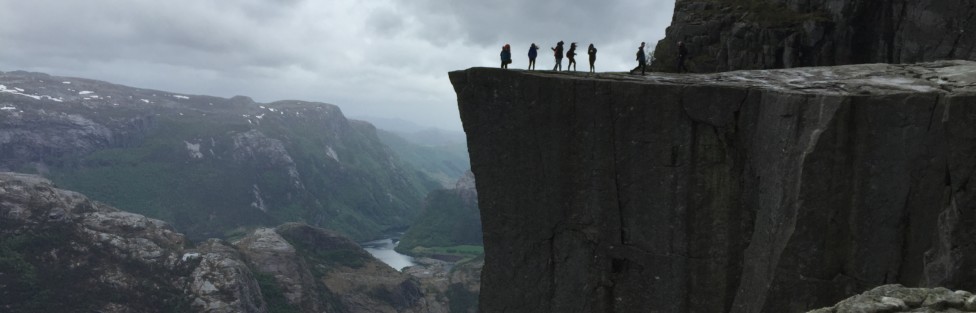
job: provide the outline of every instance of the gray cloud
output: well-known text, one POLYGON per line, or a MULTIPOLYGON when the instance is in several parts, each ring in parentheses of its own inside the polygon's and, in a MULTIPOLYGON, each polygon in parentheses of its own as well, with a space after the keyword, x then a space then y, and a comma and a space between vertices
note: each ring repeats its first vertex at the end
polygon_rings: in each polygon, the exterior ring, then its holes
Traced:
MULTIPOLYGON (((209 0, 100 0, 78 1, 44 0, 0 0, 0 70, 26 70, 106 80, 141 87, 219 96, 248 95, 260 101, 299 99, 338 104, 347 114, 400 117, 422 124, 455 129, 460 128, 454 94, 446 75, 448 71, 475 66, 497 66, 498 50, 502 44, 511 43, 517 53, 513 69, 525 66, 524 52, 532 41, 545 48, 560 40, 579 42, 582 47, 593 41, 600 49, 599 70, 625 70, 631 68, 633 50, 640 41, 652 42, 662 37, 672 14, 673 0, 629 1, 531 1, 511 0, 489 1, 470 0, 366 1, 251 0, 233 1, 209 0)), ((552 61, 541 57, 538 68, 552 67, 552 61)))

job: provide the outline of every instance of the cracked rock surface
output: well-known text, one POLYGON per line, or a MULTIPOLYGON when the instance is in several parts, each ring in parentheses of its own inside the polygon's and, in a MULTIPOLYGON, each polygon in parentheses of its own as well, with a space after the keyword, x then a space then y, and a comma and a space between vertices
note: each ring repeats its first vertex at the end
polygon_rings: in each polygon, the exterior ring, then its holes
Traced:
POLYGON ((659 312, 803 312, 827 306, 868 289, 887 284, 976 290, 976 213, 975 184, 969 184, 976 166, 976 63, 962 60, 910 65, 868 65, 691 75, 653 73, 646 76, 612 73, 592 75, 475 68, 450 73, 468 140, 483 222, 486 254, 481 293, 481 312, 648 312, 649 307, 659 312))
POLYGON ((166 222, 122 211, 89 199, 79 193, 58 188, 46 179, 34 175, 0 172, 0 312, 94 312, 117 313, 140 312, 201 312, 214 313, 283 312, 410 313, 414 312, 441 313, 449 311, 443 294, 423 288, 425 283, 407 274, 398 272, 371 256, 352 240, 332 232, 298 223, 287 223, 274 228, 258 228, 232 244, 215 238, 192 244, 166 222))
POLYGON ((859 295, 854 296, 844 300, 834 306, 815 310, 808 313, 898 313, 921 312, 929 313, 946 312, 976 312, 976 296, 967 291, 961 290, 954 291, 944 288, 907 288, 901 285, 893 284, 878 287, 859 295))
POLYGON ((790 68, 806 66, 824 66, 871 63, 912 63, 951 59, 976 60, 976 2, 968 0, 915 0, 911 1, 845 0, 676 0, 672 25, 667 29, 665 38, 657 43, 654 66, 657 71, 676 71, 677 41, 684 41, 689 51, 687 66, 692 72, 709 72, 750 69, 790 68))

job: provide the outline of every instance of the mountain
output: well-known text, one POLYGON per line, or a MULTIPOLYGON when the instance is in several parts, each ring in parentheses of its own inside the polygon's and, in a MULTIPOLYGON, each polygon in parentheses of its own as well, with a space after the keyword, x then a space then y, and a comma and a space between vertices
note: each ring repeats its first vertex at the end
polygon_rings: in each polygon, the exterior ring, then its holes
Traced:
POLYGON ((912 63, 951 59, 976 60, 976 2, 968 0, 923 0, 901 1, 849 0, 726 0, 677 0, 671 26, 666 30, 666 37, 659 42, 655 51, 656 62, 652 67, 658 71, 676 71, 677 41, 684 41, 689 52, 688 68, 693 72, 711 72, 750 69, 766 69, 870 63, 912 63))
POLYGON ((397 249, 412 254, 416 254, 421 251, 414 251, 415 248, 451 247, 460 246, 482 246, 482 228, 473 173, 469 172, 460 179, 452 189, 435 190, 428 194, 424 211, 415 224, 410 227, 402 237, 397 249))
POLYGON ((373 258, 354 242, 335 233, 303 224, 289 223, 273 228, 259 228, 232 242, 212 239, 193 244, 166 222, 119 210, 74 192, 58 188, 49 181, 34 175, 0 173, 0 312, 213 312, 338 312, 342 313, 403 312, 448 312, 449 304, 443 294, 431 294, 430 283, 397 271, 373 258))
POLYGON ((436 184, 399 159, 377 136, 376 128, 365 122, 346 119, 336 105, 289 100, 263 104, 241 96, 228 99, 134 88, 97 81, 23 72, 0 73, 0 169, 41 174, 63 187, 81 192, 99 201, 172 223, 195 240, 213 237, 226 238, 240 236, 256 226, 274 226, 286 221, 297 221, 337 230, 359 240, 373 238, 390 229, 404 229, 420 213, 426 192, 436 184))
POLYGON ((399 133, 378 129, 377 133, 380 140, 389 147, 400 159, 416 168, 424 175, 439 183, 439 185, 431 186, 432 189, 450 188, 459 179, 470 169, 466 142, 452 143, 433 146, 420 144, 405 138, 399 133))
POLYGON ((700 74, 651 73, 646 76, 617 73, 577 74, 479 68, 450 72, 469 143, 483 225, 485 257, 480 298, 481 312, 803 312, 829 306, 851 296, 885 284, 975 290, 976 278, 976 174, 976 61, 944 61, 909 65, 873 64, 700 74))

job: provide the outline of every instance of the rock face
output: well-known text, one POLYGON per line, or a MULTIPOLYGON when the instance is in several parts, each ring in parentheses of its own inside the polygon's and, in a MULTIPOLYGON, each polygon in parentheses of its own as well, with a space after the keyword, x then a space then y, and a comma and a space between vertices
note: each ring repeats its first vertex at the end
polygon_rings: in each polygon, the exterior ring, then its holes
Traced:
POLYGON ((192 246, 167 223, 112 208, 74 192, 56 188, 51 182, 38 176, 0 172, 0 311, 5 312, 266 312, 447 312, 446 303, 431 301, 417 279, 396 271, 373 258, 354 242, 337 234, 302 224, 285 224, 273 229, 257 229, 231 244, 214 238, 192 246))
POLYGON ((745 71, 706 75, 580 75, 499 70, 478 68, 450 73, 468 140, 484 230, 485 258, 480 307, 482 312, 647 312, 649 307, 658 312, 802 312, 827 306, 866 289, 886 284, 976 289, 976 245, 972 244, 976 229, 976 185, 969 183, 976 167, 976 62, 957 61, 914 65, 866 65, 767 71, 745 71))
POLYGON ((228 99, 132 88, 98 81, 22 72, 0 72, 0 170, 40 174, 68 189, 75 190, 104 203, 168 221, 195 240, 239 236, 251 226, 273 227, 284 222, 302 222, 337 230, 358 239, 372 239, 388 229, 403 229, 420 213, 430 185, 437 185, 411 166, 400 161, 380 140, 373 125, 345 118, 337 105, 289 100, 263 104, 241 96, 228 99))
POLYGON ((859 295, 844 300, 832 307, 815 310, 809 313, 878 313, 889 312, 893 313, 910 312, 926 312, 930 313, 943 312, 976 312, 976 297, 971 293, 963 290, 953 291, 943 288, 928 289, 924 288, 906 288, 900 285, 884 285, 859 295))
POLYGON ((949 59, 976 60, 976 3, 968 0, 929 0, 907 1, 884 0, 677 0, 672 25, 667 29, 666 37, 657 44, 653 69, 660 71, 674 71, 676 67, 676 43, 684 40, 689 50, 688 68, 693 72, 711 72, 746 69, 762 69, 870 63, 911 63, 949 59))

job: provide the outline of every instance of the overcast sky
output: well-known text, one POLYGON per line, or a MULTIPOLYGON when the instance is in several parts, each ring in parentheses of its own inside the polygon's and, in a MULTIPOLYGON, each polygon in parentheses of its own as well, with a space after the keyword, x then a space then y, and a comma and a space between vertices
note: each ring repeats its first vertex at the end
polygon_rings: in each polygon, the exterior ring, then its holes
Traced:
POLYGON ((132 86, 182 93, 228 97, 245 94, 260 102, 291 99, 325 102, 339 105, 347 116, 371 116, 400 118, 424 125, 460 130, 455 96, 446 72, 478 66, 498 67, 500 47, 507 42, 513 46, 513 68, 525 68, 528 45, 533 42, 542 47, 536 68, 550 70, 554 62, 547 49, 560 40, 580 44, 579 70, 587 70, 585 47, 592 42, 598 47, 597 71, 621 71, 634 67, 633 54, 641 40, 653 46, 670 23, 675 0, 568 1, 562 0, 185 0, 0 0, 0 71, 24 70, 96 79, 132 86))

